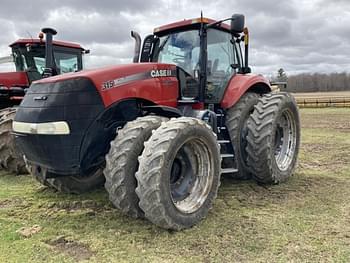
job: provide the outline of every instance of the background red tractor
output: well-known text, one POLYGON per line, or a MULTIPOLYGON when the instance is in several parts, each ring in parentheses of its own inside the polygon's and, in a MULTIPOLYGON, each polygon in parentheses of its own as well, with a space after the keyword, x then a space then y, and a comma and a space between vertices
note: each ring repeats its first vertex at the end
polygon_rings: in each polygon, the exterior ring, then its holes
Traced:
POLYGON ((3 168, 15 173, 22 173, 26 172, 25 165, 23 160, 14 147, 13 138, 11 134, 12 122, 16 112, 16 108, 22 100, 27 90, 32 82, 47 77, 60 74, 79 71, 83 69, 82 54, 88 52, 78 44, 60 41, 52 41, 52 36, 58 34, 54 29, 44 28, 40 34, 38 39, 20 39, 10 45, 12 52, 10 59, 5 60, 6 62, 10 61, 14 63, 16 68, 16 72, 0 72, 0 169, 3 168), (44 41, 44 33, 47 37, 44 41))
POLYGON ((134 64, 115 66, 40 80, 32 84, 19 108, 13 124, 17 142, 24 154, 33 175, 44 184, 65 192, 78 193, 92 189, 104 183, 114 205, 126 214, 135 217, 144 217, 161 227, 175 230, 191 227, 207 215, 217 194, 221 174, 235 174, 242 178, 252 177, 260 183, 277 183, 285 181, 294 171, 299 148, 300 134, 298 109, 292 96, 286 93, 271 93, 270 83, 262 76, 251 74, 248 64, 248 30, 244 26, 244 15, 234 15, 229 19, 218 21, 205 18, 186 20, 156 28, 153 34, 146 37, 141 49, 139 36, 135 33, 136 43, 134 64), (226 20, 231 20, 231 26, 224 24, 226 20), (241 47, 244 43, 244 55, 241 47))

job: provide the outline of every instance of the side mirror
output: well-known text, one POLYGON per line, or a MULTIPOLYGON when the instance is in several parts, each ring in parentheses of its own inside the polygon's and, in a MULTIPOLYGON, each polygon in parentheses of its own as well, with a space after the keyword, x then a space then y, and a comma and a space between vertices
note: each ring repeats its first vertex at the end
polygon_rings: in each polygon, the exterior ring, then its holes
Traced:
POLYGON ((245 19, 244 15, 240 14, 233 14, 231 20, 231 33, 235 35, 238 35, 243 32, 244 29, 245 19))

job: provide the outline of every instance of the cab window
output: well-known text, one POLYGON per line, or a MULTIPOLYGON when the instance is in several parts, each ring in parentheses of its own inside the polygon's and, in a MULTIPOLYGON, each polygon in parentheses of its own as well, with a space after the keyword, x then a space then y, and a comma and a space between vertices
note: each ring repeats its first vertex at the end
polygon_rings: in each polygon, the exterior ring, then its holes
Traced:
POLYGON ((74 53, 55 51, 54 52, 55 63, 58 71, 57 73, 60 74, 78 71, 78 55, 74 53))
POLYGON ((218 102, 221 98, 228 83, 235 71, 232 65, 239 63, 237 60, 237 55, 234 50, 234 46, 231 42, 232 37, 229 33, 215 29, 209 29, 207 33, 207 86, 206 97, 209 102, 218 102))

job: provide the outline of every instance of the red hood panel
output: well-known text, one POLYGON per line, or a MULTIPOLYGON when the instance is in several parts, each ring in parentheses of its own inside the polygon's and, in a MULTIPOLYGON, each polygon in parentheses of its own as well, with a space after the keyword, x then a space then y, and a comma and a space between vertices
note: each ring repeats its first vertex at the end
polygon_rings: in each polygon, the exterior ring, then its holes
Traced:
POLYGON ((0 73, 0 85, 8 87, 15 86, 29 86, 29 84, 26 72, 2 72, 4 73, 0 73))
POLYGON ((36 81, 35 83, 47 83, 58 82, 75 78, 86 78, 92 81, 100 94, 106 107, 121 100, 133 98, 138 98, 162 105, 175 107, 177 105, 178 91, 178 83, 176 75, 176 66, 172 64, 146 63, 133 63, 135 64, 118 65, 92 70, 85 70, 78 72, 65 74, 36 81))
POLYGON ((155 70, 167 69, 171 69, 175 70, 176 66, 172 64, 147 63, 146 63, 136 63, 132 64, 118 65, 89 70, 84 70, 77 72, 72 73, 68 73, 36 81, 36 83, 46 83, 51 82, 49 83, 65 80, 84 77, 89 79, 96 84, 101 84, 106 81, 112 80, 131 75, 148 71, 155 70))

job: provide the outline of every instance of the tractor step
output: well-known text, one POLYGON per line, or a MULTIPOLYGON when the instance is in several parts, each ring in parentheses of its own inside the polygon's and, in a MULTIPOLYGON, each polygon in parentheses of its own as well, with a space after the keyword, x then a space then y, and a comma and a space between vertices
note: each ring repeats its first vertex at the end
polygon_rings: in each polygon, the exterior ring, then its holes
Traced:
POLYGON ((234 156, 234 154, 221 154, 220 156, 223 158, 233 158, 234 156))
POLYGON ((221 171, 222 174, 231 173, 239 172, 238 171, 238 169, 234 168, 222 168, 221 171))
POLYGON ((192 99, 182 99, 178 100, 178 103, 181 104, 193 104, 198 103, 198 100, 192 99))
POLYGON ((221 144, 226 144, 231 142, 228 140, 218 140, 218 143, 221 144))

